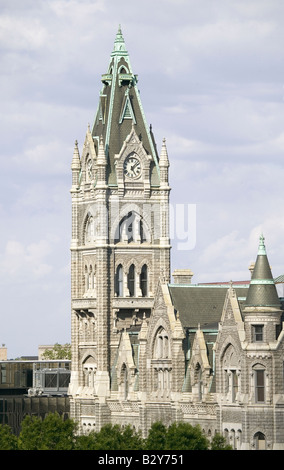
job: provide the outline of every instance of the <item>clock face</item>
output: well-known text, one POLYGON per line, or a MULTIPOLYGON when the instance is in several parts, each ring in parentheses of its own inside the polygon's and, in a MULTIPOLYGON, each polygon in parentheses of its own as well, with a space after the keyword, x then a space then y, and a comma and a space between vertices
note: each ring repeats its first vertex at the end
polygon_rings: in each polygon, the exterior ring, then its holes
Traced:
POLYGON ((140 162, 136 157, 132 156, 131 156, 127 158, 124 163, 124 175, 130 178, 136 178, 140 176, 141 172, 141 166, 140 162))

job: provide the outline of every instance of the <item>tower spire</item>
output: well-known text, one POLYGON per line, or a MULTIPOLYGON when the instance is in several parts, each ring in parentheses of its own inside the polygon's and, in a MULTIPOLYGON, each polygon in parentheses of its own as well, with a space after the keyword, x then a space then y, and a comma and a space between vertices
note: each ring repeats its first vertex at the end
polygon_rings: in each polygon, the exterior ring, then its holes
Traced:
POLYGON ((118 155, 131 130, 133 123, 135 126, 135 131, 139 138, 147 154, 152 157, 151 182, 156 186, 159 182, 159 172, 158 157, 153 136, 147 124, 137 84, 138 80, 132 69, 129 56, 120 25, 115 38, 113 50, 110 56, 107 73, 102 75, 102 80, 103 86, 101 90, 98 108, 92 130, 92 134, 96 147, 96 153, 98 149, 101 135, 103 138, 108 167, 107 172, 108 184, 112 185, 117 184, 117 176, 115 166, 115 155, 118 155))
POLYGON ((123 55, 128 54, 126 48, 124 39, 122 34, 121 25, 119 25, 118 32, 117 32, 114 44, 114 49, 112 53, 112 56, 117 55, 123 55))

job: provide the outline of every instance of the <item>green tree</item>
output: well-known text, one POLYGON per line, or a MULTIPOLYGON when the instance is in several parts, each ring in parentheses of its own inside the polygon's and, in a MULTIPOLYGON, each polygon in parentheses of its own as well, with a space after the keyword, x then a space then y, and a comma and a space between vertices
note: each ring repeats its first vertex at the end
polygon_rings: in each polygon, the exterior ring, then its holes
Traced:
POLYGON ((9 425, 3 424, 5 425, 0 425, 0 450, 17 450, 18 446, 18 441, 17 437, 13 434, 11 429, 9 425))
POLYGON ((69 419, 63 420, 58 413, 49 413, 43 420, 39 417, 33 416, 26 416, 22 423, 22 427, 18 441, 19 450, 73 450, 75 447, 75 435, 77 426, 73 420, 69 419))
POLYGON ((71 358, 71 345, 69 344, 60 345, 59 343, 56 343, 53 347, 52 349, 46 349, 42 356, 43 359, 56 360, 70 360, 71 358))
POLYGON ((154 422, 149 430, 148 435, 145 441, 145 449, 150 450, 165 450, 165 446, 167 430, 166 426, 163 423, 159 422, 154 422))
POLYGON ((214 435, 214 436, 211 443, 211 450, 233 450, 232 447, 233 446, 228 445, 226 440, 225 437, 218 433, 214 435))
POLYGON ((141 433, 136 431, 134 428, 129 425, 122 429, 122 441, 121 450, 143 450, 144 448, 144 440, 141 435, 141 433))
POLYGON ((177 423, 175 422, 169 426, 166 435, 165 450, 209 450, 209 442, 204 435, 201 430, 200 426, 193 426, 189 423, 181 422, 177 423))
POLYGON ((92 432, 88 435, 77 436, 76 449, 79 450, 142 450, 144 442, 139 432, 137 432, 129 425, 124 428, 122 428, 118 425, 107 424, 102 427, 100 431, 96 432, 92 432))

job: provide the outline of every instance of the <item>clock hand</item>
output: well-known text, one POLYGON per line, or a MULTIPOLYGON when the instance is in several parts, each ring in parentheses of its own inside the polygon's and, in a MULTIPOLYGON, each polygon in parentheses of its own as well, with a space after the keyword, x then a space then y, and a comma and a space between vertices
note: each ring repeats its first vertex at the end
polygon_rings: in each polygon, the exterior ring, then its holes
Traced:
POLYGON ((139 166, 139 162, 136 162, 131 168, 132 172, 136 167, 138 164, 139 166))

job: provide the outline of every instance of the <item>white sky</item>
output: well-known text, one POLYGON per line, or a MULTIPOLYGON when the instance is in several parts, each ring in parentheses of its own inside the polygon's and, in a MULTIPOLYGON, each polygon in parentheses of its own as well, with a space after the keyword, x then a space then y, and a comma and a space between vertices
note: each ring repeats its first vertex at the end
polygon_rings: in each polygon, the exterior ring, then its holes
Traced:
POLYGON ((284 273, 283 162, 284 138, 283 115, 284 91, 284 66, 283 55, 284 33, 284 2, 280 0, 163 0, 137 2, 110 0, 0 0, 0 66, 1 133, 0 266, 1 324, 0 343, 6 344, 9 358, 25 355, 36 355, 38 344, 66 343, 70 341, 70 302, 71 172, 70 168, 75 139, 82 147, 88 123, 92 125, 101 87, 101 74, 106 72, 116 33, 120 23, 134 72, 138 74, 142 101, 148 124, 152 124, 158 148, 166 137, 170 163, 171 202, 175 213, 176 204, 196 204, 196 243, 188 250, 177 250, 177 227, 173 224, 172 272, 175 268, 191 268, 195 274, 193 282, 249 279, 248 265, 256 258, 259 234, 264 233, 270 263, 275 277, 284 273))

